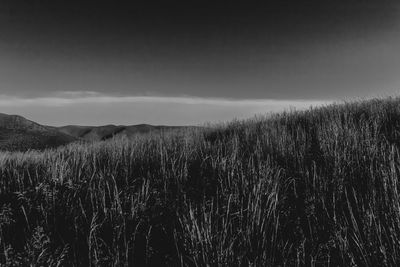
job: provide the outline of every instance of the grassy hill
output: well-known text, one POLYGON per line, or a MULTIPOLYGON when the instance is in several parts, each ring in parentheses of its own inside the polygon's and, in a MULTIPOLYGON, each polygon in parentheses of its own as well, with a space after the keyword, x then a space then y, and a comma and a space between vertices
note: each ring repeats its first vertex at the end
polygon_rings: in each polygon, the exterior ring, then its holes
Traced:
POLYGON ((57 128, 60 132, 79 138, 90 141, 97 141, 111 139, 109 138, 123 136, 128 138, 132 138, 134 136, 138 134, 157 133, 157 132, 183 129, 186 127, 174 126, 156 126, 145 124, 138 124, 140 125, 124 126, 109 125, 101 126, 78 126, 72 125, 60 127, 57 128))
POLYGON ((0 113, 0 150, 11 151, 42 150, 48 148, 54 148, 68 144, 79 140, 84 141, 102 141, 113 138, 125 137, 129 139, 141 134, 156 133, 161 133, 169 131, 183 130, 191 127, 169 126, 156 126, 144 124, 128 126, 117 126, 113 125, 95 126, 78 126, 72 125, 60 127, 45 126, 29 120, 21 116, 15 115, 9 115, 0 113))
POLYGON ((4 153, 0 156, 0 259, 1 265, 76 266, 166 266, 398 266, 400 262, 400 99, 394 98, 330 106, 306 111, 282 113, 271 117, 232 122, 210 129, 188 129, 184 132, 145 136, 87 144, 72 144, 62 148, 42 152, 4 153))
POLYGON ((0 150, 15 151, 23 151, 31 149, 41 149, 52 148, 67 144, 77 140, 76 138, 39 124, 17 115, 0 114, 0 150))

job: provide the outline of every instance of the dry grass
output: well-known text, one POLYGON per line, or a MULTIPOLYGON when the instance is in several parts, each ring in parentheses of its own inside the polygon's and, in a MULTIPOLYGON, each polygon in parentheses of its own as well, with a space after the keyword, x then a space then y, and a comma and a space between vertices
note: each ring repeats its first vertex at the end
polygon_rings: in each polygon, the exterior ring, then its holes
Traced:
POLYGON ((379 266, 394 266, 400 264, 400 206, 399 183, 400 99, 385 99, 331 106, 302 112, 281 113, 272 117, 233 122, 211 129, 192 129, 172 134, 141 136, 131 141, 122 139, 90 144, 74 144, 63 148, 41 152, 5 153, 0 156, 0 261, 5 266, 31 265, 36 266, 133 266, 178 266, 379 266))

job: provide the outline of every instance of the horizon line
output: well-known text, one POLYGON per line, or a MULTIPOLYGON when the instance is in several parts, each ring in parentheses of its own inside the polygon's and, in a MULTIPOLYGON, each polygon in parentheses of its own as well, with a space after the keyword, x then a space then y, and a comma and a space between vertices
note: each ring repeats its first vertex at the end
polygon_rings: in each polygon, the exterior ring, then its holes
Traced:
POLYGON ((60 107, 79 104, 92 104, 125 103, 154 103, 196 105, 202 104, 211 105, 231 106, 232 105, 246 106, 275 105, 280 106, 284 105, 289 107, 291 106, 295 107, 298 104, 312 104, 318 105, 331 103, 338 100, 334 99, 314 99, 310 100, 306 99, 287 99, 265 98, 244 98, 240 99, 236 98, 210 97, 190 96, 186 95, 174 96, 144 95, 114 95, 101 93, 93 91, 63 91, 47 96, 26 97, 20 96, 15 96, 7 94, 0 94, 0 107, 31 106, 37 106, 60 107))

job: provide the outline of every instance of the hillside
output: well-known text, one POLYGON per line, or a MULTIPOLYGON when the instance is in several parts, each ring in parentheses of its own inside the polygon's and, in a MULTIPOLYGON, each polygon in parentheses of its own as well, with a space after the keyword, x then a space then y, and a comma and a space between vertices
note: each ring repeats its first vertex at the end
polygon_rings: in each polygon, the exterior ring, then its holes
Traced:
POLYGON ((28 131, 35 131, 40 132, 49 131, 46 127, 34 122, 27 119, 21 116, 15 115, 9 115, 1 113, 0 114, 0 124, 1 128, 12 130, 14 129, 28 131))
POLYGON ((63 133, 79 138, 90 141, 97 141, 104 140, 108 139, 112 137, 123 136, 131 138, 138 134, 144 134, 152 132, 154 133, 173 130, 182 129, 186 127, 174 126, 156 126, 145 124, 139 124, 141 125, 123 126, 110 125, 100 126, 76 126, 72 125, 60 127, 57 128, 57 130, 63 133))
POLYGON ((181 130, 191 127, 171 126, 156 126, 144 124, 128 126, 117 126, 113 125, 95 126, 77 126, 73 125, 58 127, 40 125, 21 116, 15 115, 9 115, 0 113, 0 150, 17 151, 24 151, 30 149, 41 149, 58 147, 78 140, 91 141, 100 141, 109 139, 113 137, 127 137, 129 140, 139 134, 160 133, 167 131, 181 130))
POLYGON ((30 149, 43 149, 56 147, 67 144, 77 140, 76 138, 66 134, 57 131, 29 120, 21 116, 15 115, 0 114, 0 150, 17 151, 22 151, 30 149))
POLYGON ((400 266, 400 98, 390 98, 336 105, 299 112, 289 112, 263 118, 259 117, 245 121, 236 121, 212 128, 192 128, 172 134, 138 135, 130 139, 113 139, 103 142, 76 143, 56 150, 36 151, 2 154, 0 158, 0 248, 0 264, 6 266, 400 266))

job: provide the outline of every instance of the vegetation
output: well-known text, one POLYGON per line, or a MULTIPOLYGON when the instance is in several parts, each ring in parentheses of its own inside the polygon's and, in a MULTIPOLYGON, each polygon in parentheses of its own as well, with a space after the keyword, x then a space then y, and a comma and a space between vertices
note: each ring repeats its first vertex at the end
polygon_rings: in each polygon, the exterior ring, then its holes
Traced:
POLYGON ((6 266, 32 265, 37 266, 165 266, 395 266, 400 264, 400 116, 400 98, 337 105, 297 112, 290 112, 243 121, 236 121, 208 129, 187 129, 179 133, 158 135, 139 136, 132 140, 119 139, 89 144, 71 144, 65 147, 41 152, 2 153, 0 157, 0 262, 6 266))
POLYGON ((77 141, 77 138, 58 131, 56 128, 44 126, 17 115, 9 115, 0 113, 0 150, 13 151, 26 151, 30 149, 42 150, 44 149, 53 148, 77 141))

